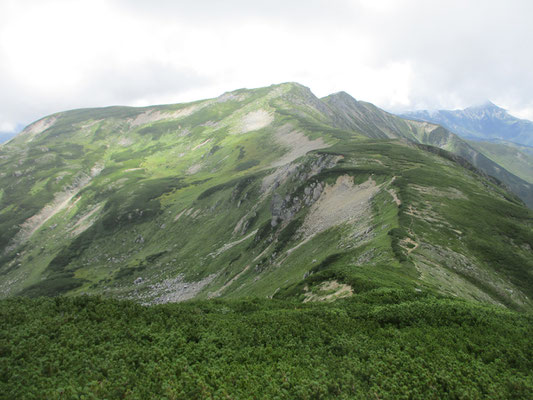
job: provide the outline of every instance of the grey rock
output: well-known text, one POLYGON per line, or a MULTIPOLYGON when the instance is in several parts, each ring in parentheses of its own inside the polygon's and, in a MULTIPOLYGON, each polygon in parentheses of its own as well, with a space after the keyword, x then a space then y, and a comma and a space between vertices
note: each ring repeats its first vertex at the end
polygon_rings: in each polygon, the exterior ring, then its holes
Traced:
POLYGON ((278 194, 277 193, 273 195, 273 196, 271 204, 271 213, 273 216, 277 216, 281 215, 283 205, 283 201, 282 197, 278 194))
POLYGON ((317 201, 320 196, 322 192, 322 189, 320 185, 316 187, 315 187, 313 191, 313 198, 312 196, 313 201, 317 201))

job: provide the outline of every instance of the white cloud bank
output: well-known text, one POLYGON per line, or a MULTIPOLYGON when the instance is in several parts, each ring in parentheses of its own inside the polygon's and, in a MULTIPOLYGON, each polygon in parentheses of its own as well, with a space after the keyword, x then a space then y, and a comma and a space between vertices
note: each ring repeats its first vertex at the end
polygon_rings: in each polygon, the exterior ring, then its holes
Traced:
POLYGON ((489 99, 518 116, 533 119, 533 55, 529 48, 533 40, 530 18, 533 13, 533 2, 528 0, 482 1, 365 0, 353 1, 316 0, 270 1, 228 0, 224 1, 62 0, 2 0, 0 4, 0 128, 4 129, 27 123, 47 114, 67 109, 115 104, 140 105, 189 101, 218 95, 225 91, 243 87, 257 87, 288 81, 296 81, 308 86, 319 96, 342 90, 386 109, 397 111, 422 108, 461 108, 489 99))

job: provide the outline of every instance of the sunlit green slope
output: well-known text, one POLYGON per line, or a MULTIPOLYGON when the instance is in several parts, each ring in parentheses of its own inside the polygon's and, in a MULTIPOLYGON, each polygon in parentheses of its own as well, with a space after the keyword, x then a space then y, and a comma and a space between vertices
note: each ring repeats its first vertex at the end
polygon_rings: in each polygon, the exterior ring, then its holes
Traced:
MULTIPOLYGON (((528 147, 522 146, 517 146, 510 143, 501 143, 487 142, 469 141, 469 144, 490 159, 502 166, 510 172, 529 183, 533 183, 533 155, 527 152, 528 147)), ((531 153, 533 148, 529 148, 531 153)))

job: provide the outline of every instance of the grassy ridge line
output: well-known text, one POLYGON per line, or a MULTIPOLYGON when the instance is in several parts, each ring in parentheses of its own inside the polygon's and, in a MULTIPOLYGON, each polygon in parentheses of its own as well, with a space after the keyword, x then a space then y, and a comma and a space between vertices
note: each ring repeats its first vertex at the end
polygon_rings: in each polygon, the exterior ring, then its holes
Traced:
POLYGON ((142 399, 155 397, 167 399, 242 398, 279 398, 302 399, 327 398, 525 398, 533 391, 533 352, 531 342, 533 316, 445 298, 438 298, 410 291, 377 289, 350 299, 328 304, 306 304, 268 300, 207 301, 145 307, 129 302, 86 297, 46 299, 14 298, 0 301, 0 313, 3 323, 0 352, 0 398, 110 398, 142 399))

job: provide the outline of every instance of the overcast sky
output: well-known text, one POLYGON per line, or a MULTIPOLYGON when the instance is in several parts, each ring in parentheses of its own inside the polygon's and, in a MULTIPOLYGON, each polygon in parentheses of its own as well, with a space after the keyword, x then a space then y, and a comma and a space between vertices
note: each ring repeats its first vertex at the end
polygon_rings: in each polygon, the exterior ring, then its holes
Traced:
POLYGON ((252 88, 294 80, 309 87, 318 97, 343 90, 356 98, 371 102, 390 111, 417 109, 460 108, 490 100, 520 117, 533 119, 533 0, 268 0, 264 1, 242 0, 0 0, 0 131, 13 131, 18 124, 25 125, 47 114, 73 108, 113 105, 143 105, 182 102, 217 96, 226 91, 244 87, 252 88))

